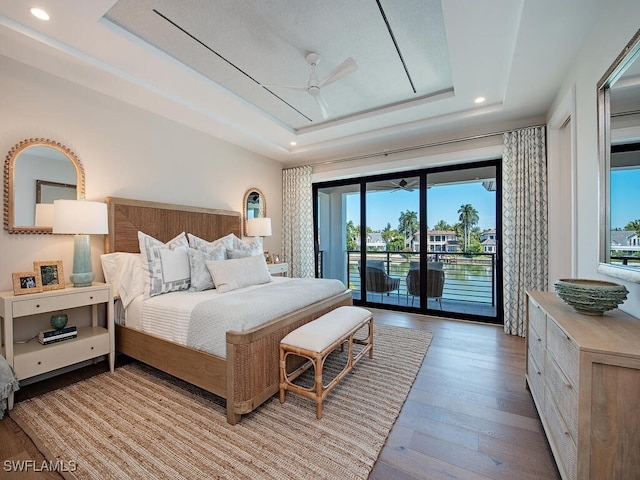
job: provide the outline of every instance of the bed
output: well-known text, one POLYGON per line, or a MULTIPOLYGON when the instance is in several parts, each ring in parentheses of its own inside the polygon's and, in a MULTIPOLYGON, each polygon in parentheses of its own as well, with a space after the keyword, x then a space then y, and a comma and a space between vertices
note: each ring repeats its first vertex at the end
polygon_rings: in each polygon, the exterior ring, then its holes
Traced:
MULTIPOLYGON (((226 331, 226 357, 205 352, 158 337, 124 325, 116 325, 116 347, 117 351, 204 389, 226 400, 227 420, 231 425, 239 422, 242 415, 251 412, 279 391, 279 341, 289 332, 339 306, 352 304, 351 292, 347 289, 245 331, 226 331)), ((182 232, 189 232, 203 239, 214 240, 232 233, 240 238, 242 217, 238 212, 112 197, 108 197, 109 233, 105 238, 105 253, 122 252, 139 253, 138 231, 143 232, 163 242, 167 242, 182 232)))

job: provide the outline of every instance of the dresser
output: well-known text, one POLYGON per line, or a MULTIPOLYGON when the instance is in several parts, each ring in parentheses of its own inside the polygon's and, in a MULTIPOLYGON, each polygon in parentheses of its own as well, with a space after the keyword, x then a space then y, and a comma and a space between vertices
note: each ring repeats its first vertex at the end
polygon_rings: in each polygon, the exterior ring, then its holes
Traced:
POLYGON ((601 316, 580 315, 563 302, 552 292, 528 292, 526 351, 526 379, 559 470, 563 479, 623 480, 640 478, 640 320, 616 309, 601 316))
MULTIPOLYGON (((103 283, 95 283, 89 287, 67 288, 26 295, 15 295, 11 292, 0 292, 0 312, 3 322, 2 336, 3 344, 2 353, 13 368, 19 381, 100 356, 108 355, 110 371, 114 370, 115 355, 114 318, 113 296, 111 286, 103 283), (92 307, 92 318, 91 325, 77 328, 77 338, 48 345, 41 345, 36 338, 24 343, 14 342, 14 324, 18 322, 27 322, 36 314, 64 311, 85 306, 92 307), (101 303, 106 305, 106 328, 98 326, 98 307, 101 303)), ((8 399, 9 410, 13 405, 13 392, 8 399)))

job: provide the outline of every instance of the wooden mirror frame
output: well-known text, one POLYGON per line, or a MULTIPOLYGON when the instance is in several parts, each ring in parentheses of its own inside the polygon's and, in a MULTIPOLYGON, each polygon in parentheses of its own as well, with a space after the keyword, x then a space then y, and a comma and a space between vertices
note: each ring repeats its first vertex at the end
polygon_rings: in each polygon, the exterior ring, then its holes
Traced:
POLYGON ((15 145, 8 153, 5 161, 4 176, 4 227, 9 233, 28 234, 26 233, 44 234, 48 234, 52 233, 52 227, 48 226, 41 226, 15 225, 15 167, 16 161, 20 154, 30 147, 36 146, 53 148, 69 159, 75 167, 77 184, 76 183, 77 199, 85 196, 85 174, 82 164, 73 151, 64 145, 53 140, 41 138, 30 138, 22 141, 15 145))
POLYGON ((249 197, 252 193, 257 192, 262 202, 262 217, 267 217, 267 207, 266 198, 261 190, 257 188, 253 187, 248 189, 245 193, 243 200, 243 222, 242 231, 244 236, 248 236, 247 229, 247 213, 247 205, 249 197))

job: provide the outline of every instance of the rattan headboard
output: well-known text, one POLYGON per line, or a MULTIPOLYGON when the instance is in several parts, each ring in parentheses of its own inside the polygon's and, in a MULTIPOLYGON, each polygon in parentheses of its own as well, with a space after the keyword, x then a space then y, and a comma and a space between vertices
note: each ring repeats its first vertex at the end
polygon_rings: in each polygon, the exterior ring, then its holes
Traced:
POLYGON ((214 240, 230 233, 241 236, 241 212, 178 205, 113 197, 107 197, 105 201, 108 205, 109 233, 105 237, 105 253, 120 252, 139 253, 139 246, 137 232, 141 231, 162 241, 166 242, 182 232, 191 233, 206 240, 214 240))

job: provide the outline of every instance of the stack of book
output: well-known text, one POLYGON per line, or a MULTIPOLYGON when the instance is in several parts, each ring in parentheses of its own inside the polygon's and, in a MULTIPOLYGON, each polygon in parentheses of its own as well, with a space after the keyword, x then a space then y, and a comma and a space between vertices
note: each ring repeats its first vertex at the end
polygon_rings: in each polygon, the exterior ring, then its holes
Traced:
POLYGON ((72 339, 77 337, 77 330, 76 326, 68 326, 62 329, 41 331, 38 337, 39 343, 45 345, 62 341, 72 339))

